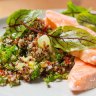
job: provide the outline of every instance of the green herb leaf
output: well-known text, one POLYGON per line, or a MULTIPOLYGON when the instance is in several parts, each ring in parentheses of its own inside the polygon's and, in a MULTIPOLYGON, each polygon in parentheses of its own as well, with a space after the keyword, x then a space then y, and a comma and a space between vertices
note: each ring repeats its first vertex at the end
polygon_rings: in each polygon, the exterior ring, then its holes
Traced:
POLYGON ((7 79, 5 77, 1 76, 0 77, 0 85, 2 86, 6 85, 7 81, 7 79))
POLYGON ((41 11, 39 10, 31 10, 21 9, 23 10, 19 10, 15 12, 10 16, 8 17, 7 22, 8 26, 9 26, 6 30, 5 34, 3 35, 7 36, 7 35, 13 38, 17 38, 21 36, 22 34, 26 29, 26 27, 25 26, 21 24, 21 21, 25 23, 29 26, 30 26, 33 21, 41 14, 41 11))
POLYGON ((78 23, 91 29, 96 32, 96 14, 92 14, 87 12, 84 12, 80 14, 76 17, 78 22, 78 23))
POLYGON ((92 35, 85 30, 78 28, 70 26, 63 26, 65 27, 57 28, 56 31, 53 31, 50 36, 51 40, 50 40, 54 47, 59 48, 65 51, 65 52, 69 52, 79 50, 83 50, 89 48, 96 48, 96 37, 92 35))
POLYGON ((74 2, 68 2, 67 6, 67 10, 63 11, 62 14, 63 14, 75 17, 75 15, 76 15, 82 12, 88 12, 89 10, 79 6, 77 6, 74 4, 72 3, 74 2))
POLYGON ((33 73, 32 71, 31 79, 33 80, 39 77, 40 75, 40 65, 38 65, 36 69, 34 69, 33 73))
POLYGON ((51 82, 52 82, 58 79, 60 80, 65 79, 67 79, 68 73, 61 74, 57 73, 50 73, 45 79, 44 77, 44 81, 48 84, 51 82))
POLYGON ((6 47, 2 45, 1 47, 0 45, 0 63, 3 64, 8 63, 11 59, 11 58, 13 54, 16 58, 18 56, 19 52, 17 45, 16 47, 15 45, 11 47, 7 47, 6 45, 6 47))
POLYGON ((53 73, 49 74, 45 79, 44 77, 44 81, 48 84, 51 82, 56 81, 54 80, 59 79, 63 77, 59 74, 51 74, 53 73))

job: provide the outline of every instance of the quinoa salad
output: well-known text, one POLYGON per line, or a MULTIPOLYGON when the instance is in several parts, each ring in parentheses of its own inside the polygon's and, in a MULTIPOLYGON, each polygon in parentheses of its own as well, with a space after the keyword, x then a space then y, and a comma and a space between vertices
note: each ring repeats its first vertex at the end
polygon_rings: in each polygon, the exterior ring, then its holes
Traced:
POLYGON ((37 16, 32 16, 28 17, 29 14, 34 15, 34 14, 38 15, 41 11, 37 10, 32 11, 30 10, 19 10, 11 15, 7 20, 9 24, 8 25, 6 28, 6 30, 5 34, 1 37, 0 44, 0 85, 3 86, 8 84, 11 86, 13 86, 20 85, 20 81, 23 80, 30 83, 34 80, 41 78, 47 83, 54 81, 57 79, 67 79, 67 75, 74 63, 73 62, 73 57, 60 49, 56 48, 57 49, 52 48, 49 38, 46 34, 48 31, 52 31, 52 29, 48 26, 46 26, 46 25, 43 19, 42 19, 37 16), (18 24, 19 20, 21 24, 21 25, 18 24), (22 18, 23 14, 25 14, 24 17, 23 16, 22 18), (11 22, 14 23, 14 24, 11 24, 11 22), (19 27, 22 27, 20 30, 19 27), (13 19, 14 21, 11 20, 13 19), (21 21, 24 20, 26 21, 21 21), (17 17, 16 15, 17 13, 17 17), (20 17, 21 15, 21 19, 20 17), (27 23, 28 21, 28 25, 27 23), (26 20, 27 19, 29 20, 26 20), (14 22, 15 20, 15 23, 14 22))
MULTIPOLYGON (((7 25, 4 27, 6 31, 2 37, 0 37, 0 86, 4 86, 8 84, 11 86, 15 86, 19 85, 22 80, 26 82, 30 83, 35 80, 40 78, 46 82, 46 84, 50 84, 48 83, 56 80, 60 80, 67 79, 69 73, 74 64, 74 56, 72 56, 71 52, 78 50, 83 50, 83 49, 96 47, 95 45, 94 47, 94 42, 96 45, 96 38, 88 33, 86 30, 79 28, 70 25, 66 26, 57 26, 57 29, 49 25, 51 24, 47 24, 45 16, 44 15, 44 18, 39 17, 43 14, 41 10, 32 10, 22 9, 15 12, 7 18, 7 22, 6 20, 7 25)), ((69 9, 59 14, 64 14, 77 19, 78 23, 81 19, 76 18, 77 15, 82 13, 81 11, 83 11, 90 15, 92 13, 88 13, 87 9, 82 10, 78 7, 74 6, 72 6, 77 8, 78 9, 74 11, 78 11, 80 12, 75 12, 71 14, 71 10, 70 12, 69 9)), ((95 30, 92 25, 91 27, 89 25, 86 27, 90 27, 90 30, 92 27, 94 31, 95 30)))

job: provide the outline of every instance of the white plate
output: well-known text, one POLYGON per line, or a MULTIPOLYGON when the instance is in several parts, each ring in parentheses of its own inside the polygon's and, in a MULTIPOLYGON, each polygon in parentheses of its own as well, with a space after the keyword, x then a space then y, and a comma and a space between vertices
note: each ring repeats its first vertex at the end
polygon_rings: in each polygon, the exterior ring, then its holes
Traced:
MULTIPOLYGON (((96 89, 94 89, 84 92, 80 93, 76 94, 78 93, 72 93, 69 88, 68 85, 67 80, 62 81, 60 82, 56 82, 50 83, 51 87, 52 88, 48 88, 44 82, 40 80, 36 80, 38 81, 35 81, 31 84, 30 84, 23 82, 22 83, 20 86, 16 87, 14 87, 10 88, 10 86, 0 87, 0 96, 96 96, 96 89)), ((2 19, 0 19, 0 35, 1 35, 3 34, 5 30, 4 31, 3 27, 6 26, 6 18, 2 19)))

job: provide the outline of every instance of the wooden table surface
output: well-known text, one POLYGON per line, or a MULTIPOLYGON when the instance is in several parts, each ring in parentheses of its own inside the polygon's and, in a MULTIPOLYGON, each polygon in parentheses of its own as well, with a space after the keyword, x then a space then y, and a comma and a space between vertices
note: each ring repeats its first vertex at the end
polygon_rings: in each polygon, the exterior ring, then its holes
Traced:
MULTIPOLYGON (((25 9, 23 8, 32 9, 55 9, 62 8, 66 8, 66 5, 67 1, 70 1, 68 0, 0 0, 0 18, 1 18, 5 17, 9 15, 13 12, 18 9, 23 9, 21 8, 25 9)), ((72 0, 75 4, 80 5, 85 7, 90 8, 96 9, 96 0, 72 0)))

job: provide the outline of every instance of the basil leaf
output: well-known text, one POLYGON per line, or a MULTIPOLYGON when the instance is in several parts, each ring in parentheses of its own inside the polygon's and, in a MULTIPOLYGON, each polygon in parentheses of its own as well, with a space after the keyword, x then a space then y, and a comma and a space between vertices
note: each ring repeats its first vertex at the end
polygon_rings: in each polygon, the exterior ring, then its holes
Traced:
POLYGON ((63 11, 62 14, 63 14, 75 17, 76 15, 82 12, 88 12, 89 10, 84 8, 80 6, 75 6, 77 5, 73 4, 73 2, 68 2, 67 6, 67 10, 63 11))
POLYGON ((25 23, 29 26, 30 26, 33 21, 40 15, 42 11, 40 10, 31 10, 21 9, 23 10, 19 10, 13 13, 12 15, 8 17, 7 22, 8 26, 4 35, 5 37, 8 36, 12 37, 13 38, 17 38, 21 36, 22 34, 26 29, 26 27, 25 26, 21 24, 21 21, 25 23))
POLYGON ((78 22, 78 23, 91 29, 96 32, 96 14, 93 14, 86 12, 79 14, 76 18, 78 22))
POLYGON ((52 32, 51 35, 49 35, 51 39, 52 40, 50 40, 54 47, 59 48, 65 51, 65 52, 69 52, 79 50, 83 50, 89 48, 96 48, 96 37, 87 32, 87 31, 80 28, 78 28, 70 26, 63 26, 65 27, 57 28, 56 31, 52 32), (60 34, 59 35, 57 34, 59 31, 60 34))

